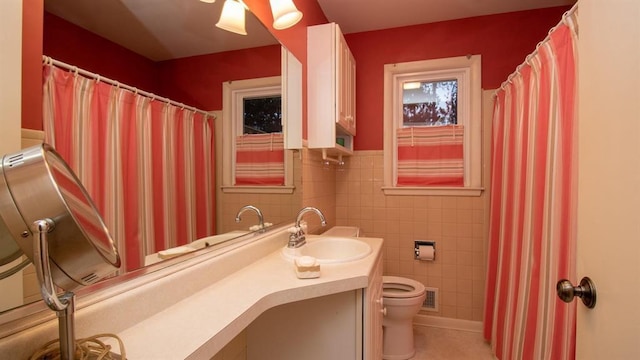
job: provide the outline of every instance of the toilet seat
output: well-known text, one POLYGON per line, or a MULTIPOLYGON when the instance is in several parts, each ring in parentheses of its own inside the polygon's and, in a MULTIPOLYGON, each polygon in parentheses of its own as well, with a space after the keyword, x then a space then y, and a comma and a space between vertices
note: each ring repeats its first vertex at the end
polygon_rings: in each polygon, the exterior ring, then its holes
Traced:
POLYGON ((393 276, 383 276, 383 297, 392 298, 409 298, 422 296, 426 292, 425 286, 421 283, 412 279, 393 276))

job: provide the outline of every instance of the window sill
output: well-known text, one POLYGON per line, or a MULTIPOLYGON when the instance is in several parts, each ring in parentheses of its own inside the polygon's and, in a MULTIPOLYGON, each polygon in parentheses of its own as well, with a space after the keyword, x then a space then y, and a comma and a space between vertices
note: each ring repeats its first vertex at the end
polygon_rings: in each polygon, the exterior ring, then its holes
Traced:
POLYGON ((222 186, 221 188, 223 193, 248 193, 271 194, 291 194, 295 191, 295 186, 290 186, 284 185, 286 186, 222 186))
POLYGON ((476 197, 481 195, 484 190, 484 187, 462 187, 458 188, 454 187, 381 187, 385 195, 392 195, 409 196, 416 195, 447 196, 465 196, 476 197))

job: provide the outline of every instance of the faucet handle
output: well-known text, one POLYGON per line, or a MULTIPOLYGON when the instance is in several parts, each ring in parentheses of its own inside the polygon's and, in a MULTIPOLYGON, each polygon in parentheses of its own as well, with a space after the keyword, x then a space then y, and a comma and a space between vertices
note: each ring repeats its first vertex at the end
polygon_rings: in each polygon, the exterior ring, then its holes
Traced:
POLYGON ((291 234, 297 234, 301 229, 300 227, 294 226, 287 229, 287 231, 291 234))

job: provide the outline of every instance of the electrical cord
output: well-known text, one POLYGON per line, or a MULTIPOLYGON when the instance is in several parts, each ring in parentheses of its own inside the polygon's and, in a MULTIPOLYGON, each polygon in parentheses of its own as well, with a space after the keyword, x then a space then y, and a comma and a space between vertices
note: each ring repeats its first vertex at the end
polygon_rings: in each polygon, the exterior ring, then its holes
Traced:
MULTIPOLYGON (((76 340, 75 360, 117 360, 126 359, 126 354, 122 340, 116 335, 107 333, 76 340), (113 338, 117 340, 120 351, 120 355, 111 352, 111 346, 98 339, 100 338, 113 338)), ((32 355, 28 360, 60 360, 60 346, 59 339, 55 339, 45 344, 32 355)))

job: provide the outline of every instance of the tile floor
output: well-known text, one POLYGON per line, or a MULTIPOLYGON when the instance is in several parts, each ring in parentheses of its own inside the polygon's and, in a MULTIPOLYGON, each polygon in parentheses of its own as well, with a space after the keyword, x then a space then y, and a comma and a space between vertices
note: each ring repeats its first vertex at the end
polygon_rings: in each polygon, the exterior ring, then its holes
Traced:
POLYGON ((420 326, 414 326, 414 337, 416 353, 412 360, 495 360, 489 345, 483 338, 482 334, 478 332, 463 331, 429 326, 420 326))

